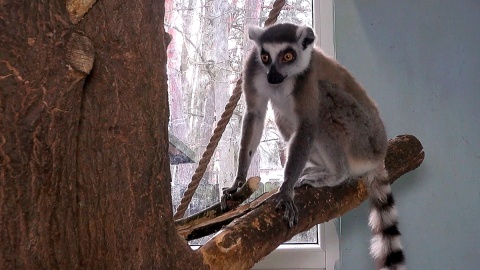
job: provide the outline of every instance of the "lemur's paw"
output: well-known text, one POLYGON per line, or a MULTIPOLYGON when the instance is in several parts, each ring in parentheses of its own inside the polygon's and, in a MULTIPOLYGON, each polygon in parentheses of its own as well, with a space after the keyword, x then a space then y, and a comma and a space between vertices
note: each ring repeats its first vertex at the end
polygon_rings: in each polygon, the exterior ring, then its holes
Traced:
POLYGON ((289 228, 291 228, 298 223, 298 209, 295 204, 292 198, 286 194, 280 193, 278 193, 278 202, 276 206, 276 210, 278 211, 280 210, 284 210, 284 215, 283 217, 288 223, 289 228))

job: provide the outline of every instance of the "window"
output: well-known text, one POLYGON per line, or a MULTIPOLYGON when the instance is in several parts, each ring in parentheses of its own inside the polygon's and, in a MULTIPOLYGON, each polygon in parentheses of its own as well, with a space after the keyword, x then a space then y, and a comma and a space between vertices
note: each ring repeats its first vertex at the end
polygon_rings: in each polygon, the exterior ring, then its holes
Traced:
MULTIPOLYGON (((168 60, 167 69, 168 75, 170 111, 170 120, 169 125, 173 204, 176 209, 204 151, 217 122, 222 114, 242 69, 243 58, 251 47, 247 37, 245 25, 259 25, 265 21, 272 6, 274 0, 166 0, 165 29, 174 37, 167 50, 168 60)), ((222 188, 230 186, 235 178, 244 103, 242 99, 238 105, 227 127, 198 189, 185 215, 191 215, 219 201, 222 188)), ((313 26, 319 38, 317 41, 328 54, 333 55, 333 0, 300 0, 287 2, 279 17, 278 22, 291 22, 313 26)), ((284 156, 284 143, 277 132, 273 119, 267 119, 263 138, 250 167, 249 176, 260 175, 262 179, 262 184, 258 194, 275 188, 281 184, 283 170, 281 161, 284 156)), ((301 269, 325 269, 325 256, 326 247, 325 242, 331 226, 321 225, 295 237, 290 243, 305 243, 301 245, 284 245, 277 250, 284 256, 287 252, 299 252, 294 257, 302 261, 301 269), (312 262, 311 267, 304 264, 309 254, 312 262), (319 257, 324 263, 318 263, 319 257)), ((284 269, 274 265, 268 265, 268 257, 255 267, 259 268, 284 269)), ((197 239, 189 244, 202 244, 206 239, 197 239)))

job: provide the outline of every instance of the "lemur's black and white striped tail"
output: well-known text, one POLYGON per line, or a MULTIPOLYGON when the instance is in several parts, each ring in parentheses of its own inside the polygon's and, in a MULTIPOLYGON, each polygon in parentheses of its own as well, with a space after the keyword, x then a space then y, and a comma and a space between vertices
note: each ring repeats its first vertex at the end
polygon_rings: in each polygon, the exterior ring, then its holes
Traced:
POLYGON ((371 242, 370 252, 376 263, 379 270, 405 270, 406 268, 403 250, 400 240, 400 233, 398 229, 398 215, 390 185, 388 181, 387 172, 382 168, 381 172, 377 172, 367 178, 369 181, 369 194, 371 206, 371 211, 369 219, 369 224, 373 235, 371 242))

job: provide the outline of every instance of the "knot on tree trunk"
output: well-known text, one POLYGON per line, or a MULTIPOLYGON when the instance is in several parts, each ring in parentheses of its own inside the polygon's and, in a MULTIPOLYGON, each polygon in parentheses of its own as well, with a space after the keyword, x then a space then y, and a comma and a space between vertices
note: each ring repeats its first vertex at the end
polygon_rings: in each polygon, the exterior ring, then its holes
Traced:
POLYGON ((67 43, 67 47, 66 58, 67 62, 72 69, 80 72, 84 74, 89 74, 93 67, 94 59, 94 48, 92 43, 90 39, 86 36, 81 33, 73 32, 70 37, 67 43))

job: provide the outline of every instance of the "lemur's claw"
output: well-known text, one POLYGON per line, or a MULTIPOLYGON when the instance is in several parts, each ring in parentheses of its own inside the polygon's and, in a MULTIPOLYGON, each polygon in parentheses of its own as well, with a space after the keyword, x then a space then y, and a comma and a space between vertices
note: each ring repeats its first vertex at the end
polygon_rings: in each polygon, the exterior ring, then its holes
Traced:
POLYGON ((290 196, 279 193, 278 196, 279 194, 278 202, 276 206, 276 210, 284 210, 284 215, 283 217, 288 223, 289 228, 291 228, 298 223, 298 209, 295 204, 293 200, 290 196))
POLYGON ((223 189, 223 194, 221 198, 220 205, 221 203, 221 210, 223 211, 227 211, 228 209, 227 201, 231 199, 231 194, 235 193, 243 184, 244 183, 237 184, 239 183, 234 183, 231 187, 223 189))
POLYGON ((222 195, 220 203, 221 207, 222 212, 223 211, 227 211, 228 210, 227 199, 228 201, 231 197, 232 196, 228 193, 225 193, 224 191, 223 197, 222 195))

